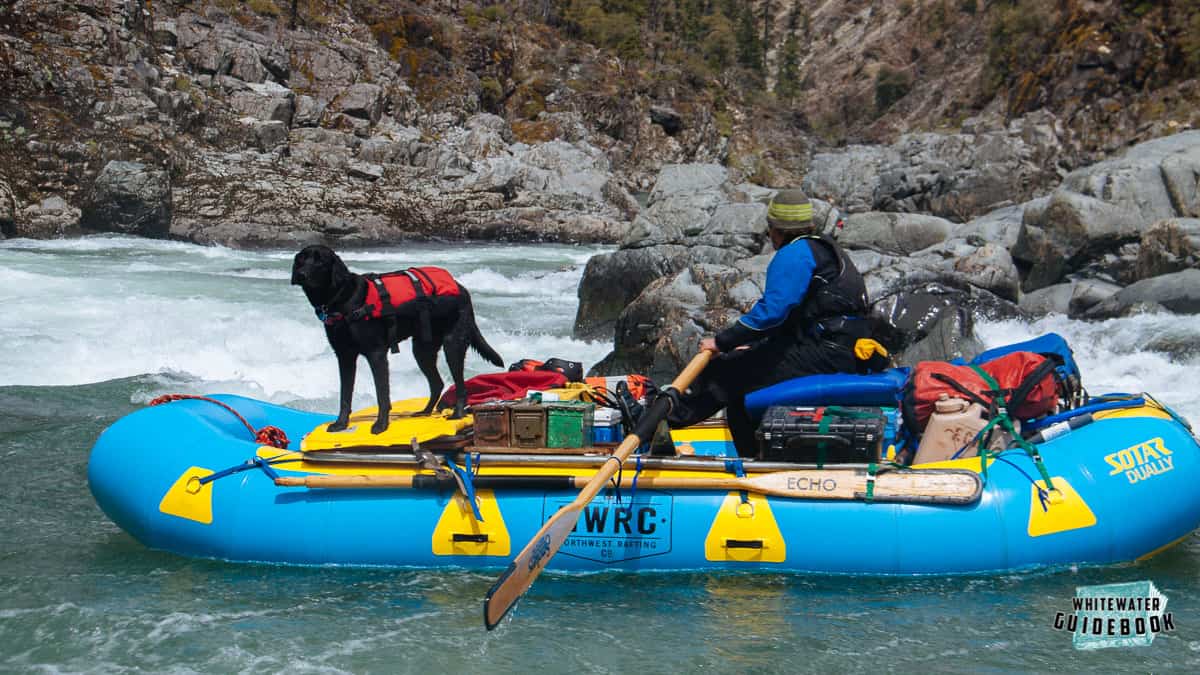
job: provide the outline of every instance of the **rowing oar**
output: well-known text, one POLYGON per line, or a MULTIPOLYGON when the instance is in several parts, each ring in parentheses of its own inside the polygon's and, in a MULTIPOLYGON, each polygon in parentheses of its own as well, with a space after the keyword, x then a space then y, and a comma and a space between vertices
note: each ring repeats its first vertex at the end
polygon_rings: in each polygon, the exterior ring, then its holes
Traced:
MULTIPOLYGON (((978 475, 974 471, 956 470, 883 471, 876 475, 873 488, 868 493, 869 473, 862 469, 805 469, 773 472, 743 477, 721 476, 695 477, 640 477, 637 484, 640 488, 687 490, 743 490, 765 495, 789 498, 830 500, 866 500, 885 502, 964 504, 978 499, 981 485, 978 475)), ((406 475, 319 475, 285 476, 274 479, 278 486, 335 489, 380 488, 445 489, 458 487, 454 479, 424 474, 406 475)), ((476 489, 537 489, 550 490, 583 489, 592 478, 565 475, 483 475, 472 479, 476 489)), ((624 476, 619 487, 633 487, 632 478, 624 476)))
MULTIPOLYGON (((487 629, 492 631, 527 590, 574 529, 583 510, 640 444, 652 437, 659 423, 670 410, 670 398, 660 395, 647 408, 633 430, 614 451, 610 461, 606 461, 570 504, 558 510, 542 527, 516 557, 488 592, 484 601, 484 618, 487 629)), ((708 350, 701 350, 669 386, 677 391, 683 392, 707 365, 712 355, 708 350)))

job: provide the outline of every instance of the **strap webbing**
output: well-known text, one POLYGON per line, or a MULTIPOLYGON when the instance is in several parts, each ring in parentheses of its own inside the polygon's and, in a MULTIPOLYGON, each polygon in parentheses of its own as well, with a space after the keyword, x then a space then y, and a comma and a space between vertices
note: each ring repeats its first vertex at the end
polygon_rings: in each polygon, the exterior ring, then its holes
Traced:
POLYGON ((420 270, 416 268, 410 268, 402 272, 409 279, 414 289, 415 296, 414 300, 417 304, 418 319, 422 342, 429 343, 432 339, 432 331, 430 317, 429 298, 430 294, 426 293, 420 278, 425 278, 429 284, 432 291, 436 292, 432 280, 420 270))
MULTIPOLYGON (((826 441, 822 440, 817 443, 817 469, 823 469, 827 458, 826 445, 826 441)), ((830 410, 827 409, 820 419, 818 426, 818 433, 823 436, 828 433, 831 423, 831 417, 830 410)))
POLYGON ((471 453, 467 453, 465 459, 466 469, 458 467, 450 456, 446 455, 445 460, 447 464, 453 472, 464 495, 470 504, 475 519, 479 522, 484 522, 483 518, 477 504, 472 467, 471 453))
MULTIPOLYGON (((744 478, 746 475, 742 460, 739 458, 732 460, 727 460, 724 462, 725 470, 733 473, 737 478, 744 478)), ((748 490, 739 491, 742 503, 749 503, 748 490)))

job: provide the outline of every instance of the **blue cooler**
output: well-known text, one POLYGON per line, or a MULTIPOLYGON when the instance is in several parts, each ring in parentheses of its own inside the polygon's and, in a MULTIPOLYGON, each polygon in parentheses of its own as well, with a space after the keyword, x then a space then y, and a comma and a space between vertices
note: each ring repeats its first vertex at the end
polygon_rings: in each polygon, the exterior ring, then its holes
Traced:
POLYGON ((625 435, 621 422, 622 418, 619 410, 611 408, 597 408, 594 412, 592 432, 593 444, 616 444, 621 442, 625 435))

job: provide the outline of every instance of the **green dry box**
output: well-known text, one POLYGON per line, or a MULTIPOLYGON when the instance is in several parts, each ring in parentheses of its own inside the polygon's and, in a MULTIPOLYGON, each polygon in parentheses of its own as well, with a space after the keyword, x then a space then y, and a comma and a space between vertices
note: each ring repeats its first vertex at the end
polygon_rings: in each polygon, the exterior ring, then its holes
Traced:
POLYGON ((552 448, 576 448, 592 446, 592 432, 595 404, 576 401, 546 402, 547 418, 546 446, 552 448))

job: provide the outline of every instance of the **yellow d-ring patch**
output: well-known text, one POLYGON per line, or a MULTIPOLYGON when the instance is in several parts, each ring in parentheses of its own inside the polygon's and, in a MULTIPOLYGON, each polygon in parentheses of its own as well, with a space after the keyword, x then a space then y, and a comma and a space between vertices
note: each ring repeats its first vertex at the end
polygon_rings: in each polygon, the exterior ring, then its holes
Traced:
POLYGON ((192 466, 181 475, 164 495, 159 506, 160 512, 206 524, 212 524, 212 500, 213 482, 201 484, 200 479, 212 475, 213 471, 202 467, 192 466))
POLYGON ((458 555, 473 556, 508 556, 511 551, 511 542, 493 490, 483 489, 476 492, 477 504, 483 521, 476 520, 470 504, 463 495, 456 493, 447 504, 433 531, 431 545, 433 554, 440 556, 458 555))
POLYGON ((747 503, 743 503, 739 491, 727 493, 705 539, 705 558, 710 561, 747 562, 784 562, 786 558, 786 544, 766 497, 761 495, 749 494, 747 503))
POLYGON ((1046 490, 1045 481, 1037 481, 1035 485, 1031 485, 1031 501, 1028 533, 1030 537, 1035 537, 1090 527, 1096 524, 1097 520, 1094 514, 1083 499, 1063 477, 1052 477, 1054 490, 1049 491, 1045 510, 1039 497, 1039 488, 1046 490))

